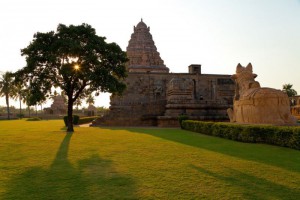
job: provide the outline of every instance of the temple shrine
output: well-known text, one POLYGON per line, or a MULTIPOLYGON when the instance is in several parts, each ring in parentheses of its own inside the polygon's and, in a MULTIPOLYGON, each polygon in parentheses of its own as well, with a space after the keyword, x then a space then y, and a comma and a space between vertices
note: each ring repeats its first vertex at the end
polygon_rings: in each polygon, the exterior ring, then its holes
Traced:
POLYGON ((152 36, 150 32, 150 28, 141 20, 136 27, 134 25, 134 32, 131 36, 127 49, 127 57, 129 58, 128 69, 129 72, 140 72, 145 73, 149 72, 156 73, 168 73, 169 69, 164 65, 164 61, 162 60, 158 51, 154 43, 152 36))
POLYGON ((299 121, 300 119, 300 95, 298 95, 296 96, 290 97, 291 107, 291 111, 292 115, 296 117, 299 121))
POLYGON ((45 114, 58 115, 66 115, 67 111, 67 104, 66 106, 65 101, 62 95, 58 95, 53 97, 53 103, 52 103, 50 108, 44 108, 45 114))
POLYGON ((178 120, 178 116, 182 114, 187 115, 190 119, 224 121, 229 119, 226 110, 232 106, 235 90, 235 86, 229 75, 209 74, 201 74, 201 65, 197 64, 191 64, 188 68, 188 73, 169 73, 169 68, 166 67, 158 52, 148 26, 141 20, 134 28, 127 49, 127 54, 129 61, 127 64, 128 72, 128 76, 125 80, 127 87, 122 96, 111 95, 110 110, 108 114, 94 122, 93 125, 116 126, 158 126, 162 127, 179 126, 178 120))

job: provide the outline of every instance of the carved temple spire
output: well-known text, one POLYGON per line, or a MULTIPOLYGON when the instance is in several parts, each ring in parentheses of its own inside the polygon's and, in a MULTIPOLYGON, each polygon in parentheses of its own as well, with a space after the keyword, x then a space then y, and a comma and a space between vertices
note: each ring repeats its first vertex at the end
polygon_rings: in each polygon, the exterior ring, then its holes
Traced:
POLYGON ((134 31, 131 36, 127 49, 127 56, 129 60, 128 64, 127 64, 129 72, 148 72, 165 73, 169 73, 169 68, 166 67, 163 60, 162 60, 153 40, 152 36, 150 32, 150 28, 143 22, 142 18, 141 21, 134 27, 134 31))

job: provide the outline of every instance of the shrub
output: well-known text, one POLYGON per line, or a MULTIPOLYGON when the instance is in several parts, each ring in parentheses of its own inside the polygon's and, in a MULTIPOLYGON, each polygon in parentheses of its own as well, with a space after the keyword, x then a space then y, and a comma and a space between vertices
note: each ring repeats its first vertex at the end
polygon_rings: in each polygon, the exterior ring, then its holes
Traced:
POLYGON ((89 123, 98 118, 97 116, 94 116, 90 117, 86 117, 80 118, 78 124, 84 124, 89 123))
POLYGON ((68 116, 64 116, 64 118, 63 118, 65 126, 67 126, 68 122, 68 116))
POLYGON ((22 112, 20 115, 20 113, 16 115, 18 118, 24 118, 24 114, 22 112))
POLYGON ((188 116, 184 114, 182 114, 178 116, 179 123, 181 128, 182 128, 182 123, 183 121, 188 119, 188 116))
MULTIPOLYGON (((74 125, 78 125, 80 117, 77 115, 73 115, 73 123, 74 125)), ((64 119, 65 126, 67 126, 68 122, 67 124, 68 120, 68 116, 64 116, 63 121, 64 119)))
POLYGON ((243 142, 258 143, 264 143, 293 148, 296 149, 300 149, 300 127, 296 126, 292 127, 281 126, 261 125, 245 125, 228 123, 216 122, 208 122, 187 120, 182 122, 182 128, 188 130, 204 134, 216 136, 229 139, 243 142))
POLYGON ((80 117, 77 115, 73 115, 73 123, 74 125, 78 125, 80 117))
POLYGON ((35 118, 29 118, 25 121, 40 121, 42 119, 38 117, 33 117, 35 118))

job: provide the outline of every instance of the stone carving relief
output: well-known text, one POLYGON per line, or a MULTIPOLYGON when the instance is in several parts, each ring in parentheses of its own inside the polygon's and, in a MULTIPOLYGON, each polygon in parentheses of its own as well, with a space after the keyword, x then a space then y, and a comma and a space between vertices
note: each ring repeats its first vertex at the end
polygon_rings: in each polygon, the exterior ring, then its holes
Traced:
POLYGON ((153 93, 155 98, 166 96, 164 94, 164 81, 160 79, 156 79, 155 81, 154 79, 153 86, 153 93))
POLYGON ((290 110, 289 98, 285 93, 279 90, 274 89, 270 88, 261 88, 259 82, 253 80, 258 76, 252 72, 252 66, 250 62, 246 67, 242 67, 239 63, 236 69, 236 73, 232 77, 236 84, 236 88, 234 100, 233 105, 233 110, 228 108, 228 114, 231 122, 243 123, 264 124, 289 125, 296 124, 296 119, 291 115, 290 110))
POLYGON ((150 28, 141 20, 134 29, 134 33, 131 36, 127 49, 127 57, 129 58, 128 67, 129 72, 155 72, 168 73, 170 69, 166 67, 163 60, 162 60, 153 40, 152 36, 150 32, 150 28))
POLYGON ((178 100, 190 100, 194 99, 194 92, 193 94, 194 88, 194 82, 192 79, 188 78, 172 78, 168 84, 167 89, 167 98, 168 102, 170 102, 178 100))

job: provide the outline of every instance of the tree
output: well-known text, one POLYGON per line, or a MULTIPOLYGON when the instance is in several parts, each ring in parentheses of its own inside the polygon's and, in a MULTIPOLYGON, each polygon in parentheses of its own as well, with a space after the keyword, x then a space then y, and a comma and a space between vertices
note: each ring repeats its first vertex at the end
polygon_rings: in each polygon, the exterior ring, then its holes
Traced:
POLYGON ((87 98, 86 101, 87 104, 92 105, 95 103, 95 100, 93 96, 92 95, 91 93, 87 98))
POLYGON ((21 82, 17 82, 13 83, 15 84, 15 94, 16 92, 15 99, 18 100, 19 100, 19 118, 22 118, 22 104, 21 106, 23 99, 27 98, 26 97, 26 89, 24 88, 25 84, 24 83, 20 81, 21 82))
POLYGON ((97 114, 101 116, 102 116, 106 115, 104 114, 107 113, 109 109, 102 106, 101 107, 97 107, 97 114))
POLYGON ((43 114, 43 104, 45 104, 47 100, 46 98, 37 103, 40 105, 41 109, 41 114, 43 114))
POLYGON ((22 56, 26 56, 27 65, 16 73, 17 76, 29 81, 35 85, 36 90, 40 91, 44 94, 49 94, 51 90, 52 86, 57 87, 64 91, 68 99, 68 125, 67 132, 74 132, 72 121, 73 107, 74 103, 80 95, 86 96, 93 92, 109 92, 115 94, 121 94, 126 86, 121 80, 127 76, 125 64, 128 60, 126 55, 116 43, 105 43, 105 37, 97 36, 95 30, 89 24, 84 24, 77 26, 72 25, 68 26, 59 23, 56 32, 53 31, 45 33, 36 33, 32 42, 25 48, 21 50, 22 56))
POLYGON ((24 96, 23 97, 22 102, 27 105, 28 111, 29 116, 28 114, 29 118, 31 115, 30 113, 31 109, 30 107, 35 104, 32 104, 30 98, 31 100, 31 96, 30 91, 28 88, 23 91, 24 96))
POLYGON ((7 111, 7 118, 10 119, 10 112, 9 99, 10 97, 14 97, 15 93, 15 91, 13 75, 11 72, 6 72, 2 74, 0 78, 0 96, 4 96, 6 101, 7 111))
POLYGON ((83 105, 82 104, 82 99, 78 97, 74 103, 76 107, 77 112, 79 110, 79 106, 83 105))
POLYGON ((282 91, 286 93, 289 97, 293 97, 293 96, 297 95, 297 91, 292 88, 294 86, 291 84, 284 84, 283 87, 282 91))

